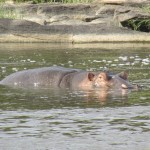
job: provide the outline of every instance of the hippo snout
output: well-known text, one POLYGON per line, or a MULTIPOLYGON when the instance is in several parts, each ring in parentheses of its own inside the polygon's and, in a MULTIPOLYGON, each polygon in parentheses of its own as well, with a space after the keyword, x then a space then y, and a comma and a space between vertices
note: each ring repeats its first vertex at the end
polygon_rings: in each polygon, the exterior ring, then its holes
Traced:
POLYGON ((124 89, 140 89, 142 88, 138 85, 137 84, 129 85, 122 84, 121 87, 124 89))
POLYGON ((142 89, 142 86, 135 84, 133 84, 133 89, 142 89))

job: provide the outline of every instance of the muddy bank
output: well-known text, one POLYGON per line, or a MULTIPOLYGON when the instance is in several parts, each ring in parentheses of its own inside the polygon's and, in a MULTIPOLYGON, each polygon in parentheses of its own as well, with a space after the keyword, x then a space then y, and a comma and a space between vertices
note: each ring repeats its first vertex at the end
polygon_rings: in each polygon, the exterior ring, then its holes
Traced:
MULTIPOLYGON (((128 25, 128 21, 132 19, 150 19, 150 14, 146 12, 141 8, 140 3, 136 4, 133 8, 133 3, 107 3, 98 1, 90 4, 22 4, 18 5, 12 4, 6 4, 2 6, 3 10, 8 10, 12 12, 17 14, 18 17, 11 19, 6 17, 0 18, 0 42, 58 42, 75 43, 98 42, 150 42, 150 32, 149 34, 150 27, 142 28, 141 31, 135 31, 128 25)), ((144 5, 148 5, 147 3, 144 5)))

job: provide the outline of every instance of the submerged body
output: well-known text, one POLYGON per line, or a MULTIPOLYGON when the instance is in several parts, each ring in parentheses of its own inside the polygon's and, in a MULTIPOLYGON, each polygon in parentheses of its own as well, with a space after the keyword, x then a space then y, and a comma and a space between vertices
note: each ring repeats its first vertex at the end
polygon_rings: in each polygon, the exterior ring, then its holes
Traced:
POLYGON ((132 88, 137 88, 137 86, 135 86, 128 82, 127 78, 127 74, 126 72, 120 73, 122 74, 113 75, 107 72, 102 72, 94 73, 78 69, 74 69, 61 67, 45 67, 43 68, 31 69, 17 72, 10 75, 5 78, 1 81, 0 80, 0 84, 5 85, 11 86, 30 87, 54 87, 67 88, 65 87, 72 88, 80 88, 85 89, 90 88, 88 89, 95 88, 121 88, 125 89, 132 88))

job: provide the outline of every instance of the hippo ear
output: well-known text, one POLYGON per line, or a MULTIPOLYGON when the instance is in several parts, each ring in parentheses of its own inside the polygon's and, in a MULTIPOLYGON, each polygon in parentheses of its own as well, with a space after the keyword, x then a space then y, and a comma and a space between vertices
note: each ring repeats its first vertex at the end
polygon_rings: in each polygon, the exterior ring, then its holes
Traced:
POLYGON ((88 72, 88 78, 90 81, 94 81, 93 80, 95 76, 94 74, 90 72, 89 74, 88 72))
POLYGON ((123 79, 126 80, 128 79, 128 76, 129 72, 128 71, 124 71, 120 73, 119 72, 118 76, 123 79))

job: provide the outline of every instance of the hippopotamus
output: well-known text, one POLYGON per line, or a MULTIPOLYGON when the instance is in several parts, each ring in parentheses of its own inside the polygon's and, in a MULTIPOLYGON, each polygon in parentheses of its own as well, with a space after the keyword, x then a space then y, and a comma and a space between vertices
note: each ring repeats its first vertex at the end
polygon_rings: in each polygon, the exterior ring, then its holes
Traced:
POLYGON ((50 87, 71 88, 80 88, 84 89, 105 88, 117 88, 126 89, 137 88, 139 87, 128 82, 128 74, 127 72, 123 72, 119 74, 114 74, 107 72, 109 71, 92 72, 86 71, 79 69, 66 68, 57 66, 53 66, 51 67, 47 67, 32 69, 27 70, 19 71, 8 76, 2 80, 0 82, 1 85, 15 86, 24 87, 50 87))

